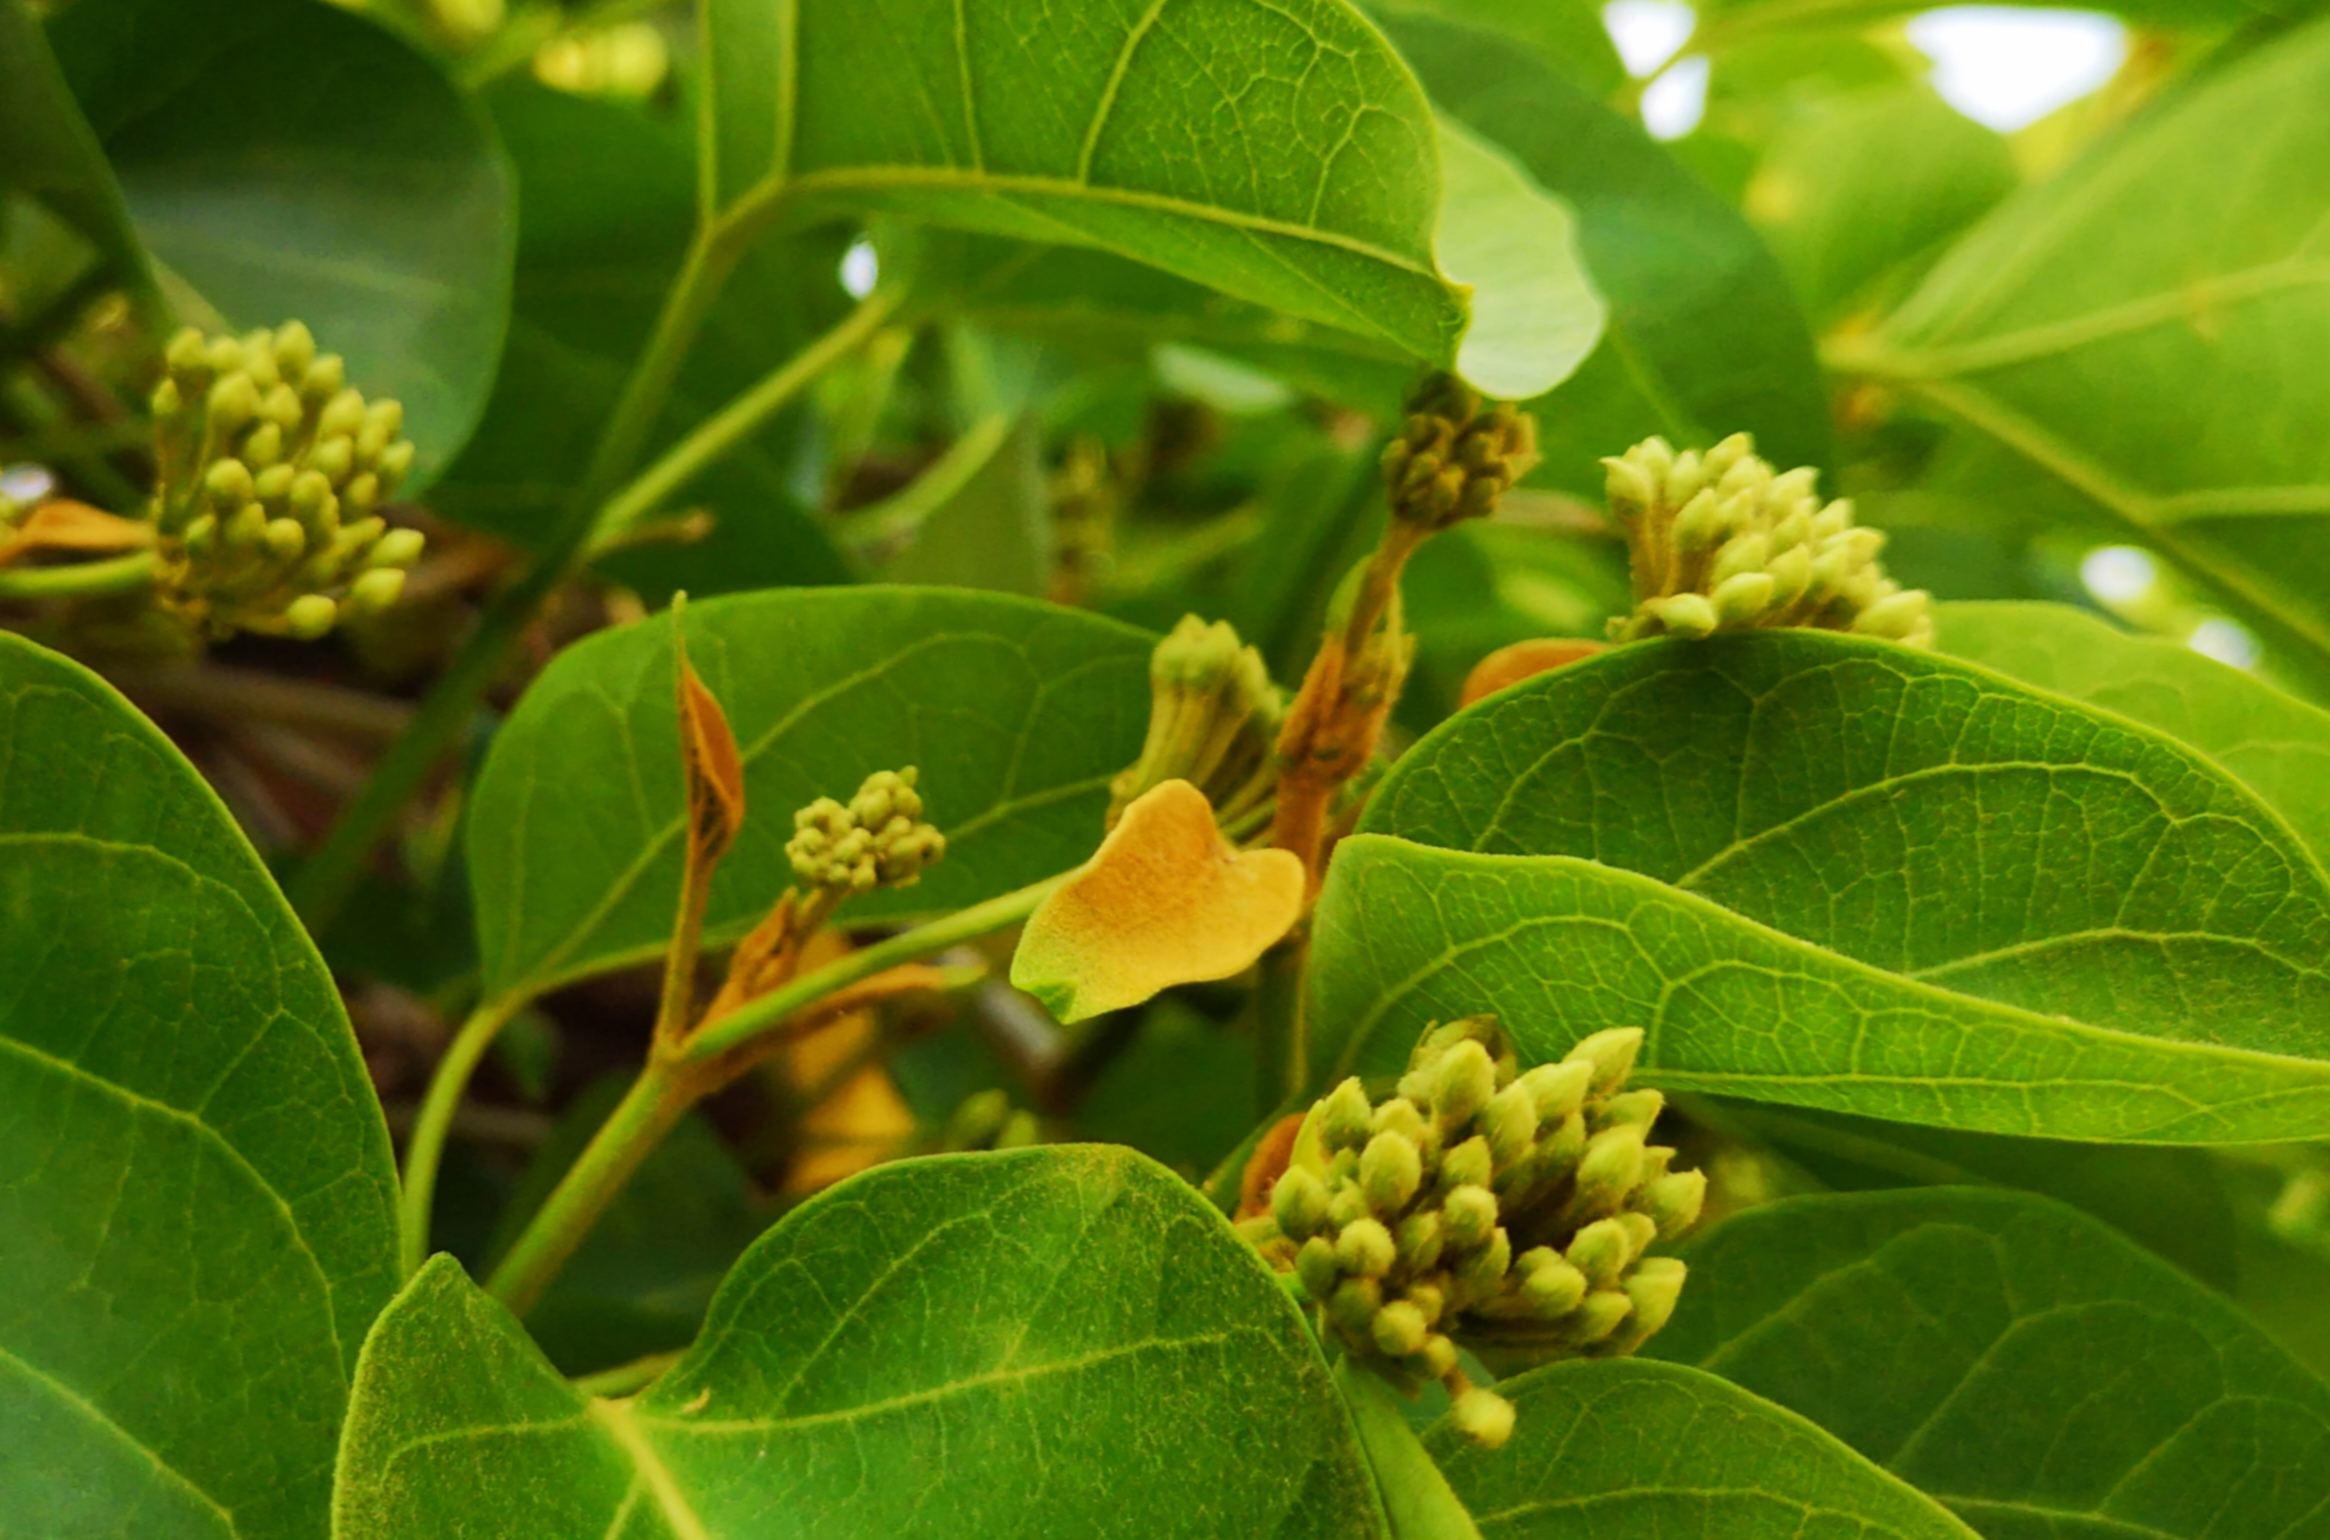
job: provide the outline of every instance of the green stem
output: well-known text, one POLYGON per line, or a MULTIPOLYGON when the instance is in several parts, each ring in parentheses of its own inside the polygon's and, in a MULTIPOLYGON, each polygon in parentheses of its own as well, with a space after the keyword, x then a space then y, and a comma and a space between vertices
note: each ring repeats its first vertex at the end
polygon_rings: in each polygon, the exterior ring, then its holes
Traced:
POLYGON ((58 565, 0 569, 0 599, 44 599, 92 597, 130 592, 151 585, 156 557, 150 549, 102 560, 58 565))
POLYGON ((603 505, 622 502, 608 495, 645 446, 691 343, 750 236, 732 225, 716 223, 698 234, 645 350, 635 367, 588 470, 553 535, 518 580, 494 598, 399 740, 385 753, 291 884, 290 900, 312 934, 327 929, 352 891, 373 848, 467 724, 515 645, 547 597, 583 563, 603 505))
POLYGON ((686 1062, 701 1064, 742 1046, 829 994, 889 968, 924 957, 1022 921, 1071 874, 1063 873, 929 922, 850 953, 750 1001, 699 1030, 687 1043, 683 1055, 686 1062))
POLYGON ((684 1348, 645 1355, 627 1363, 571 1379, 570 1384, 578 1393, 597 1398, 609 1398, 633 1395, 646 1388, 684 1356, 684 1348))
POLYGON ((526 1314, 629 1178, 695 1102, 699 1093, 675 1076, 673 1064, 653 1058, 491 1274, 486 1289, 516 1315, 526 1314))
POLYGON ((400 1257, 403 1275, 410 1278, 427 1258, 435 1182, 449 1130, 471 1075, 500 1030, 525 1002, 514 999, 483 1004, 469 1015, 436 1067, 407 1144, 400 1201, 400 1257))

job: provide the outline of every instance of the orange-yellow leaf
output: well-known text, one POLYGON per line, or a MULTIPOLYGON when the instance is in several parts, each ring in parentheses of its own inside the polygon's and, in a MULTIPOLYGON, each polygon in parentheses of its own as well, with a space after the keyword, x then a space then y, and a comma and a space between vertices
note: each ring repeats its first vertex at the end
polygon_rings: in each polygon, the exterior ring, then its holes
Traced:
POLYGON ((1468 675, 1460 694, 1460 705, 1467 705, 1540 673, 1581 660, 1605 650, 1605 643, 1587 639, 1550 638, 1529 640, 1509 645, 1483 657, 1468 675))
POLYGON ((1029 919, 1013 961, 1012 983, 1037 997, 1064 1023, 1140 1003, 1171 985, 1227 978, 1251 965, 1295 924, 1302 911, 1306 876, 1300 859, 1280 849, 1239 852, 1221 837, 1208 799, 1187 781, 1169 779, 1131 803, 1090 862, 1050 895, 1029 919))
POLYGON ((692 668, 687 656, 683 624, 684 596, 674 596, 673 629, 677 684, 677 703, 690 828, 689 870, 706 875, 733 842, 745 816, 745 788, 739 750, 720 703, 692 668))
MULTIPOLYGON (((895 1155, 916 1130, 915 1116, 881 1063, 870 1061, 803 1114, 797 1131, 800 1150, 787 1172, 784 1191, 798 1195, 813 1193, 895 1155)), ((848 1061, 865 1053, 880 1028, 873 1009, 858 1010, 784 1045, 771 1068, 796 1093, 815 1091, 848 1061)), ((828 930, 815 935, 802 947, 801 966, 814 969, 847 953, 847 942, 828 930)))
POLYGON ((152 526, 118 516, 70 499, 58 498, 42 503, 23 519, 13 534, 0 537, 0 566, 21 555, 51 552, 98 554, 137 550, 153 543, 152 526))

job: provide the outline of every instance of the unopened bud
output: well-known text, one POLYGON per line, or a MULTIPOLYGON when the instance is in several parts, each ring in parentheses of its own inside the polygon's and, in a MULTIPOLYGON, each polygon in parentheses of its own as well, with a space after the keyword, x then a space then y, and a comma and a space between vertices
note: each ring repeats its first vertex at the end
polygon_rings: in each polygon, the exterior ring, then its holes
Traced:
POLYGON ((1687 1265, 1681 1260, 1670 1256, 1643 1260, 1625 1282, 1624 1291, 1632 1306, 1627 1325, 1627 1334, 1632 1344, 1639 1345, 1666 1325, 1674 1312, 1687 1275, 1687 1265))
POLYGON ((204 490, 214 505, 223 508, 238 508, 254 498, 254 478, 249 468, 240 459, 226 458, 212 463, 204 477, 204 490))
POLYGON ((1929 596, 1924 590, 1905 590, 1880 599, 1857 615, 1853 624, 1854 631, 1893 640, 1910 638, 1928 619, 1929 596))
POLYGON ((1442 1213, 1430 1208, 1424 1208, 1400 1221, 1396 1239, 1399 1256, 1413 1272, 1426 1272, 1437 1266, 1442 1256, 1445 1244, 1445 1229, 1442 1213))
POLYGON ((1346 1278, 1336 1286, 1325 1307, 1328 1317, 1334 1324, 1353 1337, 1360 1337, 1369 1331, 1374 1316, 1382 1302, 1380 1285, 1371 1277, 1346 1278))
POLYGON ((1777 583, 1769 573, 1758 571, 1741 573, 1717 584, 1710 597, 1719 627, 1743 628, 1751 624, 1771 608, 1777 583))
POLYGON ((1477 1298, 1494 1295, 1508 1272, 1512 1255, 1509 1234, 1503 1227, 1491 1230, 1486 1243, 1466 1253, 1456 1262, 1454 1270, 1459 1281, 1477 1298))
POLYGON ((278 428, 280 432, 289 433, 298 429, 304 419, 305 408, 296 390, 288 385, 278 382, 267 388, 260 407, 260 415, 270 424, 278 428))
POLYGON ((1602 1029, 1579 1041, 1564 1056, 1564 1063, 1587 1063, 1592 1069, 1591 1091, 1599 1095, 1608 1095, 1615 1092, 1631 1073, 1644 1039, 1643 1029, 1632 1027, 1602 1029))
POLYGON ((1658 501, 1659 489, 1651 473, 1631 458, 1606 456, 1601 462, 1607 470, 1606 495, 1612 513, 1623 520, 1639 518, 1658 501))
POLYGON ((1396 1132, 1388 1131, 1374 1135, 1361 1156, 1359 1174, 1362 1188, 1371 1206, 1380 1214, 1393 1214, 1406 1206, 1420 1186, 1422 1172, 1420 1153, 1414 1140, 1396 1132))
POLYGON ((279 561, 288 562, 297 560, 306 550, 306 531, 295 519, 281 518, 268 521, 263 532, 263 543, 269 554, 279 561))
POLYGON ((1343 1278, 1333 1243, 1321 1235, 1314 1235, 1304 1242, 1296 1254, 1296 1274, 1314 1301, 1324 1305, 1330 1300, 1343 1278))
POLYGON ((1498 1206, 1494 1194, 1486 1187, 1464 1184, 1449 1193, 1442 1206, 1445 1230, 1449 1243, 1460 1249, 1472 1249, 1486 1242, 1495 1228, 1498 1215, 1498 1206))
POLYGON ((327 402, 318 416, 316 430, 319 437, 344 436, 352 440, 365 424, 365 406, 361 394, 353 389, 342 389, 327 402))
POLYGON ((1561 1063, 1536 1065, 1521 1076, 1519 1083, 1529 1090, 1538 1119, 1542 1122, 1556 1122, 1579 1109, 1592 1085, 1596 1065, 1589 1061, 1564 1059, 1561 1063))
POLYGON ((374 544, 367 557, 368 564, 374 567, 411 567, 425 550, 425 537, 420 530, 406 528, 388 530, 374 544))
POLYGON ((415 447, 411 441, 401 439, 388 445, 380 455, 375 469, 384 495, 392 493, 409 473, 416 454, 415 447))
POLYGON ((1485 1047, 1476 1040, 1466 1039, 1443 1052, 1436 1070, 1432 1097, 1433 1109, 1445 1128, 1463 1125, 1484 1107, 1495 1092, 1495 1067, 1485 1047))
POLYGON ((1718 616, 1709 598, 1694 592, 1684 592, 1646 601, 1643 607, 1669 634, 1688 640, 1702 639, 1717 629, 1718 616))
POLYGON ((1541 1248, 1527 1256, 1543 1255, 1544 1260, 1533 1266, 1525 1266, 1520 1287, 1521 1296, 1541 1319, 1551 1321, 1568 1316, 1585 1297, 1589 1288, 1588 1279, 1580 1269, 1548 1248, 1541 1248))
POLYGON ((263 544, 269 521, 265 509, 256 503, 245 503, 222 523, 224 542, 232 549, 243 551, 255 550, 263 544))
POLYGON ((1564 1324, 1564 1334, 1580 1345, 1596 1343, 1610 1336, 1631 1313, 1633 1306, 1630 1296, 1619 1290, 1595 1290, 1586 1295, 1564 1324))
POLYGON ((345 386, 345 362, 338 354, 325 354, 317 357, 307 370, 301 382, 301 391, 304 398, 311 403, 327 402, 338 394, 345 386))
POLYGON ((1642 1167, 1645 1130, 1635 1123, 1611 1127, 1590 1138, 1577 1168, 1575 1200, 1581 1212, 1592 1214, 1607 1213, 1617 1208, 1638 1182, 1642 1167))
POLYGON ((1592 1111, 1591 1126, 1595 1131, 1627 1123, 1635 1123, 1650 1128, 1664 1109, 1664 1094, 1652 1088, 1619 1093, 1598 1104, 1592 1111))
POLYGON ((315 341, 308 327, 293 319, 277 330, 274 336, 274 355, 279 366, 286 375, 302 376, 315 359, 315 341))
MULTIPOLYGON (((1035 1147, 1043 1142, 1041 1124, 1033 1113, 1025 1109, 1015 1109, 1005 1119, 994 1138, 994 1149, 1001 1150, 1035 1147)), ((401 581, 402 573, 385 574, 381 576, 392 575, 401 581)), ((375 575, 367 574, 367 580, 375 575)))
POLYGON ((1615 1284, 1632 1258, 1626 1228, 1614 1219, 1600 1219, 1581 1227, 1573 1237, 1566 1251, 1566 1260, 1596 1288, 1609 1288, 1615 1284))
POLYGON ((1704 1172, 1693 1169, 1659 1176, 1646 1184, 1641 1201, 1643 1210, 1656 1224, 1660 1237, 1671 1239, 1689 1229, 1700 1216, 1706 1192, 1706 1178, 1704 1172))
POLYGON ((1371 1133, 1396 1132, 1422 1145, 1425 1139, 1428 1125, 1417 1107, 1405 1098, 1393 1098, 1374 1110, 1370 1129, 1371 1133))
POLYGON ((1706 452, 1703 461, 1705 472, 1711 478, 1722 479, 1737 465, 1753 456, 1753 439, 1751 433, 1737 432, 1724 438, 1706 452))
POLYGON ((356 578, 349 591, 348 605, 359 614, 375 614, 390 607, 399 598, 406 579, 406 572, 395 568, 378 568, 364 572, 356 578))
POLYGON ((1613 1216, 1625 1236, 1629 1265, 1641 1257, 1658 1237, 1658 1228, 1655 1222, 1644 1213, 1630 1210, 1613 1216))
POLYGON ((1461 1186, 1488 1187, 1495 1172, 1497 1161, 1486 1138, 1476 1134, 1450 1149, 1442 1156, 1440 1164, 1440 1182, 1443 1187, 1452 1189, 1461 1186))
POLYGON ((318 640, 332 629, 338 617, 338 607, 330 597, 319 594, 307 594, 293 600, 283 613, 286 633, 299 640, 318 640))
POLYGON ((166 377, 155 388, 150 397, 150 410, 157 419, 167 422, 180 416, 184 410, 183 395, 176 381, 166 377))
POLYGON ((1397 1259, 1397 1251, 1390 1233, 1379 1220, 1363 1217, 1345 1226, 1336 1241, 1337 1260, 1345 1271, 1371 1278, 1379 1277, 1388 1272, 1397 1259))
POLYGON ((1319 1134, 1329 1150, 1358 1148, 1370 1137, 1373 1111, 1361 1081, 1355 1076, 1342 1081, 1320 1104, 1319 1134))
POLYGON ((1480 1447, 1491 1450, 1501 1449, 1510 1439, 1515 1421, 1515 1412, 1511 1403, 1492 1390, 1482 1387, 1472 1387, 1456 1397, 1451 1410, 1451 1418, 1458 1430, 1480 1447))
POLYGON ((1519 1161, 1528 1153, 1536 1138, 1539 1125, 1532 1094, 1526 1086, 1517 1080, 1492 1097, 1482 1115, 1482 1124, 1495 1165, 1502 1167, 1519 1161))
POLYGON ((1424 1373, 1435 1379, 1443 1379, 1459 1367, 1458 1351, 1450 1337, 1436 1333, 1427 1337, 1420 1352, 1424 1373))
POLYGON ((174 334, 165 350, 165 364, 174 376, 191 376, 207 370, 207 344, 201 332, 194 327, 184 327, 174 334))
POLYGON ((274 421, 263 422, 246 436, 238 452, 244 461, 256 469, 272 468, 283 459, 283 431, 274 421))
POLYGON ((1379 1351, 1391 1358, 1404 1358, 1421 1351, 1428 1334, 1428 1324, 1415 1305, 1401 1299, 1384 1304, 1371 1321, 1371 1335, 1379 1351))
POLYGON ((195 556, 205 556, 215 548, 218 538, 218 520, 213 514, 203 514, 190 521, 183 534, 183 542, 188 553, 195 556))
POLYGON ((1323 1183, 1311 1172, 1299 1166, 1290 1166, 1274 1184, 1271 1196, 1271 1210, 1282 1232, 1299 1242, 1315 1235, 1327 1219, 1329 1196, 1323 1183))
POLYGON ((368 514, 379 504, 381 493, 379 477, 373 472, 360 472, 350 477, 339 495, 349 511, 359 516, 368 514))
POLYGON ((239 432, 257 416, 260 408, 260 396, 257 387, 247 374, 236 372, 222 376, 211 388, 206 401, 212 424, 219 433, 230 435, 239 432))

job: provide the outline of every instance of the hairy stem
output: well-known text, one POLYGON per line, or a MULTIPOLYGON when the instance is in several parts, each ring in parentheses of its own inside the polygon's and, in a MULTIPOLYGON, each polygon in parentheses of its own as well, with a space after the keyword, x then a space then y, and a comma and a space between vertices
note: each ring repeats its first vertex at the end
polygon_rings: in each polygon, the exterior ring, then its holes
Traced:
POLYGON ((400 1200, 400 1259, 403 1275, 409 1278, 427 1259, 434 1188, 448 1134, 469 1080, 501 1028, 524 1005, 522 1000, 512 999, 483 1004, 468 1016, 436 1067, 407 1143, 400 1200))

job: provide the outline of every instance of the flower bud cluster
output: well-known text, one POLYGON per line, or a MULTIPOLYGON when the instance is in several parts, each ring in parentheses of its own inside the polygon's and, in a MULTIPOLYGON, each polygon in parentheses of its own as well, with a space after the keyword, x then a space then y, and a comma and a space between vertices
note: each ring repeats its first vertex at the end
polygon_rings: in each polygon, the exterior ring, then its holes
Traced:
POLYGON ((1186 615, 1152 652, 1150 675, 1153 704, 1140 760, 1112 779, 1108 827, 1113 828, 1127 806, 1164 781, 1181 778, 1198 787, 1213 805, 1219 825, 1231 830, 1269 804, 1277 785, 1273 750, 1286 707, 1258 650, 1243 644, 1233 626, 1186 615))
POLYGON ((1453 375, 1435 372, 1410 396, 1400 433, 1384 450, 1380 464, 1390 491, 1393 518, 1437 531, 1461 520, 1491 514, 1503 492, 1538 464, 1534 418, 1505 402, 1484 408, 1482 398, 1453 375))
POLYGON ((1806 466, 1780 473, 1754 454, 1751 436, 1740 432, 1704 452, 1676 451, 1656 436, 1606 460, 1609 506, 1628 538, 1637 603, 1632 615, 1611 622, 1610 634, 1617 642, 1667 634, 1691 638, 1751 628, 1806 627, 1856 631, 1918 646, 1930 645, 1933 633, 1926 592, 1904 589, 1887 577, 1878 559, 1885 535, 1856 525, 1850 499, 1821 502, 1815 492, 1816 471, 1806 466))
POLYGON ((971 1094, 960 1103, 941 1129, 935 1148, 943 1153, 979 1150, 1006 1150, 1033 1146, 1045 1142, 1042 1125, 1034 1113, 1023 1108, 1014 1109, 1005 1090, 991 1087, 971 1094))
POLYGON ((946 838, 922 817, 925 805, 915 789, 918 773, 912 766, 899 771, 881 771, 868 776, 847 805, 825 796, 795 813, 795 834, 785 847, 795 875, 806 890, 844 896, 884 887, 909 887, 945 854, 946 838))
POLYGON ((1669 1170, 1673 1150, 1646 1142, 1664 1100, 1657 1091, 1623 1089, 1643 1038, 1639 1028, 1609 1029, 1582 1040, 1561 1061, 1521 1071, 1493 1019, 1480 1016, 1428 1029, 1391 1097, 1373 1102, 1358 1078, 1345 1080, 1310 1112, 1264 1218, 1245 1222, 1247 1234, 1281 1267, 1290 1267, 1332 1331, 1354 1356, 1404 1389, 1429 1378, 1448 1385, 1459 1425, 1490 1448, 1511 1432, 1512 1408, 1492 1391, 1470 1385, 1458 1367, 1459 1345, 1500 1369, 1570 1357, 1630 1354, 1667 1322, 1683 1284, 1682 1261, 1645 1255, 1653 1242, 1678 1236, 1698 1218, 1706 1186, 1702 1172, 1669 1170))
POLYGON ((295 321, 234 339, 184 329, 167 345, 167 373, 152 395, 158 475, 152 516, 158 533, 157 593, 163 606, 214 640, 245 630, 310 639, 327 633, 342 615, 372 613, 394 602, 424 543, 418 530, 390 529, 377 512, 411 469, 415 449, 402 435, 402 408, 395 400, 370 401, 348 385, 340 356, 319 353, 309 329, 295 321))

